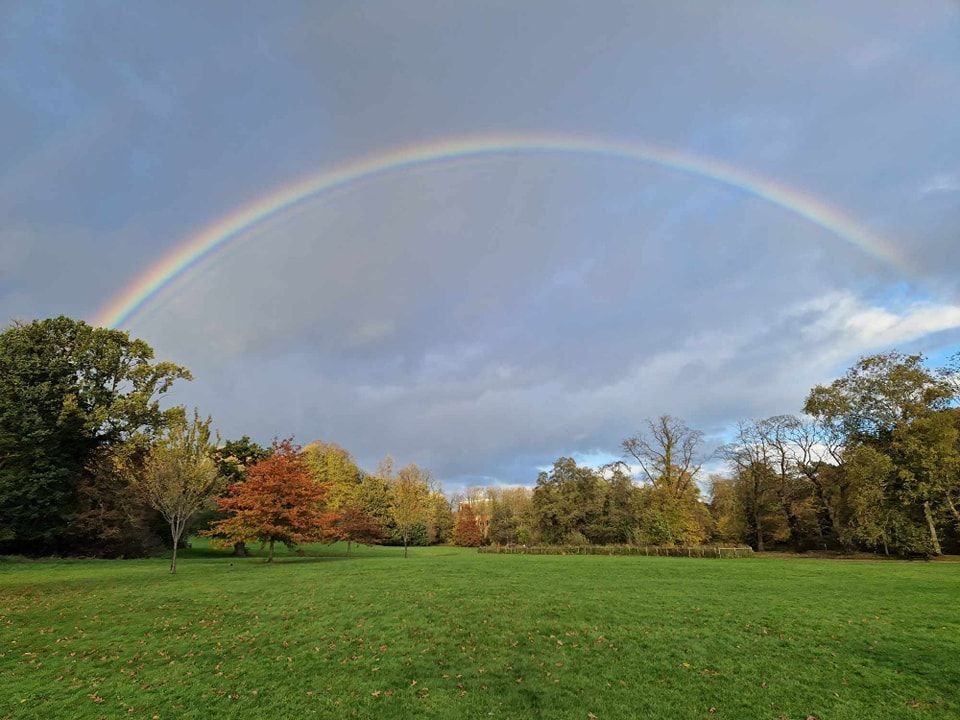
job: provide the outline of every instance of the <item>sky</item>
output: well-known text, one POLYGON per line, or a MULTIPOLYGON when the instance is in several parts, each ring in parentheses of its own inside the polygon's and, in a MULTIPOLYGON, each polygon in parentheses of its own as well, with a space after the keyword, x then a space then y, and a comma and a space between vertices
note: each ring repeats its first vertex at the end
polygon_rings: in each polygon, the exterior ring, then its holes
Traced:
POLYGON ((119 326, 153 345, 158 356, 189 366, 196 379, 173 390, 169 399, 211 413, 223 437, 323 439, 343 444, 369 470, 385 455, 429 467, 449 492, 475 484, 528 484, 560 454, 595 463, 619 456, 620 442, 650 418, 667 412, 706 432, 705 456, 738 419, 799 412, 811 386, 832 380, 861 355, 893 349, 928 354, 936 363, 960 347, 960 4, 944 1, 752 2, 561 2, 209 2, 0 2, 0 318, 5 322, 63 314, 94 321, 141 277, 210 225, 303 178, 412 145, 516 136, 560 136, 659 149, 738 171, 840 214, 892 250, 885 258, 811 217, 715 177, 605 153, 504 151, 390 168, 316 195, 252 225, 161 289, 119 326))

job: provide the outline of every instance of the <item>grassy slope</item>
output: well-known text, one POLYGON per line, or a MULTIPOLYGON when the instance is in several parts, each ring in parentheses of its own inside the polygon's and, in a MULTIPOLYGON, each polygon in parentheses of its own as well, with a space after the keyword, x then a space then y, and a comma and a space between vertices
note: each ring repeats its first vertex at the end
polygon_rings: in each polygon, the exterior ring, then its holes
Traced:
POLYGON ((187 553, 177 577, 167 575, 163 560, 0 563, 0 718, 351 718, 590 718, 802 718, 843 719, 960 718, 960 564, 755 559, 730 561, 634 557, 488 556, 451 548, 414 549, 406 562, 395 548, 362 549, 355 558, 283 557, 271 567, 256 559, 233 561, 202 547, 187 553))

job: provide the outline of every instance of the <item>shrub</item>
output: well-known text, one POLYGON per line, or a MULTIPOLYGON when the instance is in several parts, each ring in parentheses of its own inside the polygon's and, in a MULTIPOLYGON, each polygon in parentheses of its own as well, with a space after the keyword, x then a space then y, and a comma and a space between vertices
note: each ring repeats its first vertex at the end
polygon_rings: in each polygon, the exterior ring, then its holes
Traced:
POLYGON ((501 554, 561 555, 620 555, 686 557, 711 558, 741 558, 753 556, 753 549, 747 546, 680 546, 634 545, 545 545, 543 546, 491 546, 478 549, 480 553, 501 554))

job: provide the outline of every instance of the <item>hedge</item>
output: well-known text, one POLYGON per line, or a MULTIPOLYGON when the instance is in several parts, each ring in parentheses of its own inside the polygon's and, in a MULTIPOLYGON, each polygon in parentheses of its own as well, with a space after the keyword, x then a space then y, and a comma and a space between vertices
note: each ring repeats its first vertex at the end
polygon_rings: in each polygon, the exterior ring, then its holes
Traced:
POLYGON ((752 548, 745 546, 728 547, 714 546, 682 546, 678 547, 625 545, 573 545, 525 546, 514 545, 510 546, 490 546, 478 548, 478 552, 492 554, 564 555, 627 555, 712 558, 738 558, 751 557, 755 554, 752 548))

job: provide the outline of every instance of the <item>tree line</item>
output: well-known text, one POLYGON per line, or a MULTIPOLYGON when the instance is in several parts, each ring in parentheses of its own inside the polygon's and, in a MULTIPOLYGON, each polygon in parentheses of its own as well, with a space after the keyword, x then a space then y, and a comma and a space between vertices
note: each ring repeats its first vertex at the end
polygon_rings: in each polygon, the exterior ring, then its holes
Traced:
POLYGON ((740 422, 730 438, 712 453, 704 453, 704 435, 669 415, 646 421, 644 430, 622 441, 623 459, 599 468, 580 467, 572 458, 561 458, 538 477, 534 490, 472 490, 473 504, 488 511, 488 540, 503 544, 584 544, 629 543, 648 545, 749 544, 755 549, 820 550, 930 556, 960 551, 960 387, 960 354, 944 368, 928 369, 922 356, 892 352, 861 358, 841 379, 811 389, 801 415, 782 415, 740 422), (703 477, 703 460, 722 461, 727 470, 703 477))
POLYGON ((335 541, 385 543, 406 546, 450 541, 454 534, 454 517, 449 503, 429 471, 413 464, 397 469, 388 456, 372 474, 362 471, 348 452, 335 444, 316 442, 301 448, 288 438, 265 448, 247 437, 224 442, 212 430, 212 421, 182 407, 161 408, 160 398, 179 380, 192 379, 185 367, 155 359, 152 347, 122 331, 93 327, 65 316, 28 323, 15 323, 0 334, 0 553, 135 557, 173 548, 171 570, 175 570, 177 549, 188 532, 201 532, 233 547, 235 554, 246 554, 248 542, 263 543, 272 559, 274 545, 335 541))
POLYGON ((451 542, 469 547, 484 544, 638 544, 663 546, 748 543, 756 549, 834 550, 933 555, 957 549, 960 528, 960 411, 956 406, 960 362, 929 370, 921 356, 892 353, 863 358, 842 377, 810 392, 801 415, 743 421, 713 454, 706 454, 703 434, 670 415, 646 421, 642 430, 622 441, 622 459, 596 469, 562 457, 536 478, 535 486, 473 488, 449 501, 429 471, 413 464, 397 469, 389 456, 372 472, 363 471, 344 447, 318 441, 301 447, 288 438, 264 447, 247 437, 223 442, 212 429, 212 420, 181 407, 161 408, 160 398, 178 381, 191 379, 185 367, 155 360, 152 348, 124 333, 61 317, 13 325, 0 334, 0 553, 140 556, 172 547, 172 571, 184 536, 200 532, 244 555, 250 542, 263 544, 272 560, 275 543, 297 546, 309 542, 382 543, 404 546, 451 542), (721 459, 728 470, 703 478, 703 463, 721 459))

